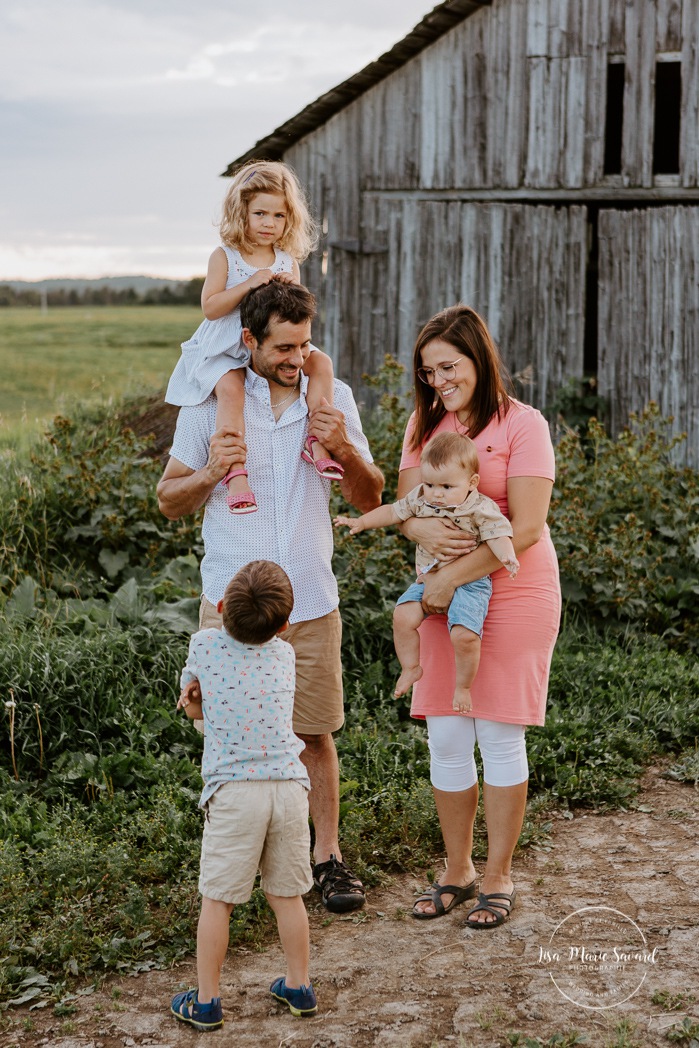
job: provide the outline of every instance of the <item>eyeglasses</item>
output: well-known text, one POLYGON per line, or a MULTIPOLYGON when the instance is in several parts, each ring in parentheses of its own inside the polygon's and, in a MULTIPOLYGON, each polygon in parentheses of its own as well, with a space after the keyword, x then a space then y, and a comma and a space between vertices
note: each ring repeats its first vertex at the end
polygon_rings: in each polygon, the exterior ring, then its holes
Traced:
POLYGON ((454 378, 456 374, 456 369, 462 358, 456 359, 456 361, 445 363, 434 369, 422 367, 418 368, 416 373, 419 379, 424 383, 429 385, 433 385, 437 377, 448 380, 454 378))

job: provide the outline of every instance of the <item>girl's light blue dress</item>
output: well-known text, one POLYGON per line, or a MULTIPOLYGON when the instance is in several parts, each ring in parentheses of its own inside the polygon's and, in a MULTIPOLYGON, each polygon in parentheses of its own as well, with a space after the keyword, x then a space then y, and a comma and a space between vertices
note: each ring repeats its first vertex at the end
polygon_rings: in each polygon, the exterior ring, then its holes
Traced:
MULTIPOLYGON (((242 341, 242 329, 239 306, 230 313, 216 320, 205 319, 191 338, 182 344, 182 354, 170 379, 165 397, 167 403, 179 406, 200 404, 210 396, 221 377, 229 371, 247 366, 250 358, 250 352, 242 341)), ((238 285, 246 280, 261 268, 270 268, 273 273, 292 272, 293 260, 289 254, 275 247, 275 260, 271 267, 254 267, 245 262, 238 250, 222 244, 228 263, 226 290, 238 285)))

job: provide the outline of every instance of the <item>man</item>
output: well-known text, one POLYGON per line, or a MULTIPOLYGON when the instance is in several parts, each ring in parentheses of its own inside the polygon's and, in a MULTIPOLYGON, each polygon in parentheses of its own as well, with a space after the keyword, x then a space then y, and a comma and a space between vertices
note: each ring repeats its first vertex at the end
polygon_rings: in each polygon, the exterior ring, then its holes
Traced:
POLYGON ((195 512, 204 504, 201 629, 222 624, 215 608, 232 576, 252 560, 274 560, 288 573, 294 590, 294 608, 285 637, 295 648, 297 681, 294 705, 294 730, 306 745, 302 755, 311 783, 309 802, 315 833, 313 877, 325 906, 334 913, 360 908, 366 899, 362 884, 342 861, 338 838, 339 804, 339 769, 333 734, 344 722, 340 654, 341 629, 336 581, 331 568, 333 538, 328 506, 330 486, 302 456, 307 435, 315 436, 345 471, 339 486, 346 500, 363 513, 379 505, 384 478, 373 462, 350 388, 335 380, 335 406, 325 404, 309 417, 305 399, 307 380, 301 369, 310 351, 311 324, 315 314, 315 298, 303 286, 273 281, 250 292, 241 305, 242 336, 252 355, 246 376, 245 441, 235 430, 215 428, 216 400, 213 395, 200 405, 181 408, 169 462, 158 486, 159 507, 172 521, 195 512), (226 504, 226 487, 220 483, 232 469, 248 468, 259 506, 256 514, 231 515, 226 504))

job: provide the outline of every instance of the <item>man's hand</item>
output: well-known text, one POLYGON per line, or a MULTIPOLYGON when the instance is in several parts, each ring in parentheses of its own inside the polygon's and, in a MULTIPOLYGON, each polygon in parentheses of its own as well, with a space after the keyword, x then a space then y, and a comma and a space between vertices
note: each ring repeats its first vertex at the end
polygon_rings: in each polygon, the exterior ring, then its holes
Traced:
POLYGON ((320 407, 316 408, 309 416, 308 430, 310 435, 314 436, 321 442, 328 452, 335 456, 341 455, 350 443, 346 430, 344 414, 338 409, 331 406, 323 397, 320 407))
POLYGON ((345 473, 339 484, 340 490, 345 500, 362 513, 366 513, 375 508, 380 504, 384 481, 383 476, 376 466, 365 461, 349 438, 347 432, 344 415, 340 410, 333 407, 323 398, 320 406, 309 415, 308 435, 315 436, 325 448, 329 455, 343 466, 345 473))
POLYGON ((245 467, 247 447, 239 431, 226 427, 222 427, 213 434, 210 442, 209 455, 206 467, 206 472, 214 483, 221 481, 232 469, 245 467))

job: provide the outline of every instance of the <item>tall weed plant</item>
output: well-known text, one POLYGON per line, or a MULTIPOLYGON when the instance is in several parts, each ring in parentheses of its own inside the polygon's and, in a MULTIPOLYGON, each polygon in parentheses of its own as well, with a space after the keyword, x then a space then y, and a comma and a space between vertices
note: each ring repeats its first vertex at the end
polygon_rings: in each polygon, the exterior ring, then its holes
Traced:
POLYGON ((92 634, 77 636, 68 628, 46 629, 43 624, 5 622, 0 647, 0 692, 5 698, 2 721, 3 744, 0 750, 0 768, 20 782, 40 784, 42 798, 60 801, 71 795, 88 800, 123 789, 134 797, 165 781, 175 780, 192 785, 198 777, 194 764, 201 750, 200 738, 175 711, 176 686, 187 649, 187 641, 178 635, 142 626, 103 628, 92 634))
POLYGON ((566 603, 591 618, 661 634, 672 644, 696 650, 699 646, 699 473, 672 464, 671 453, 680 439, 669 435, 669 421, 662 418, 656 405, 650 404, 642 414, 632 416, 628 427, 614 440, 597 420, 590 420, 585 438, 572 431, 563 437, 557 448, 557 476, 550 512, 550 528, 560 563, 563 594, 566 603))
POLYGON ((142 578, 178 555, 199 551, 199 523, 195 518, 168 524, 158 510, 154 489, 163 467, 147 455, 149 442, 120 427, 111 415, 105 416, 97 409, 68 418, 57 416, 47 434, 34 447, 28 459, 6 459, 0 464, 3 499, 0 505, 0 581, 7 592, 25 576, 35 579, 41 588, 65 596, 84 597, 112 591, 129 578, 142 578))

